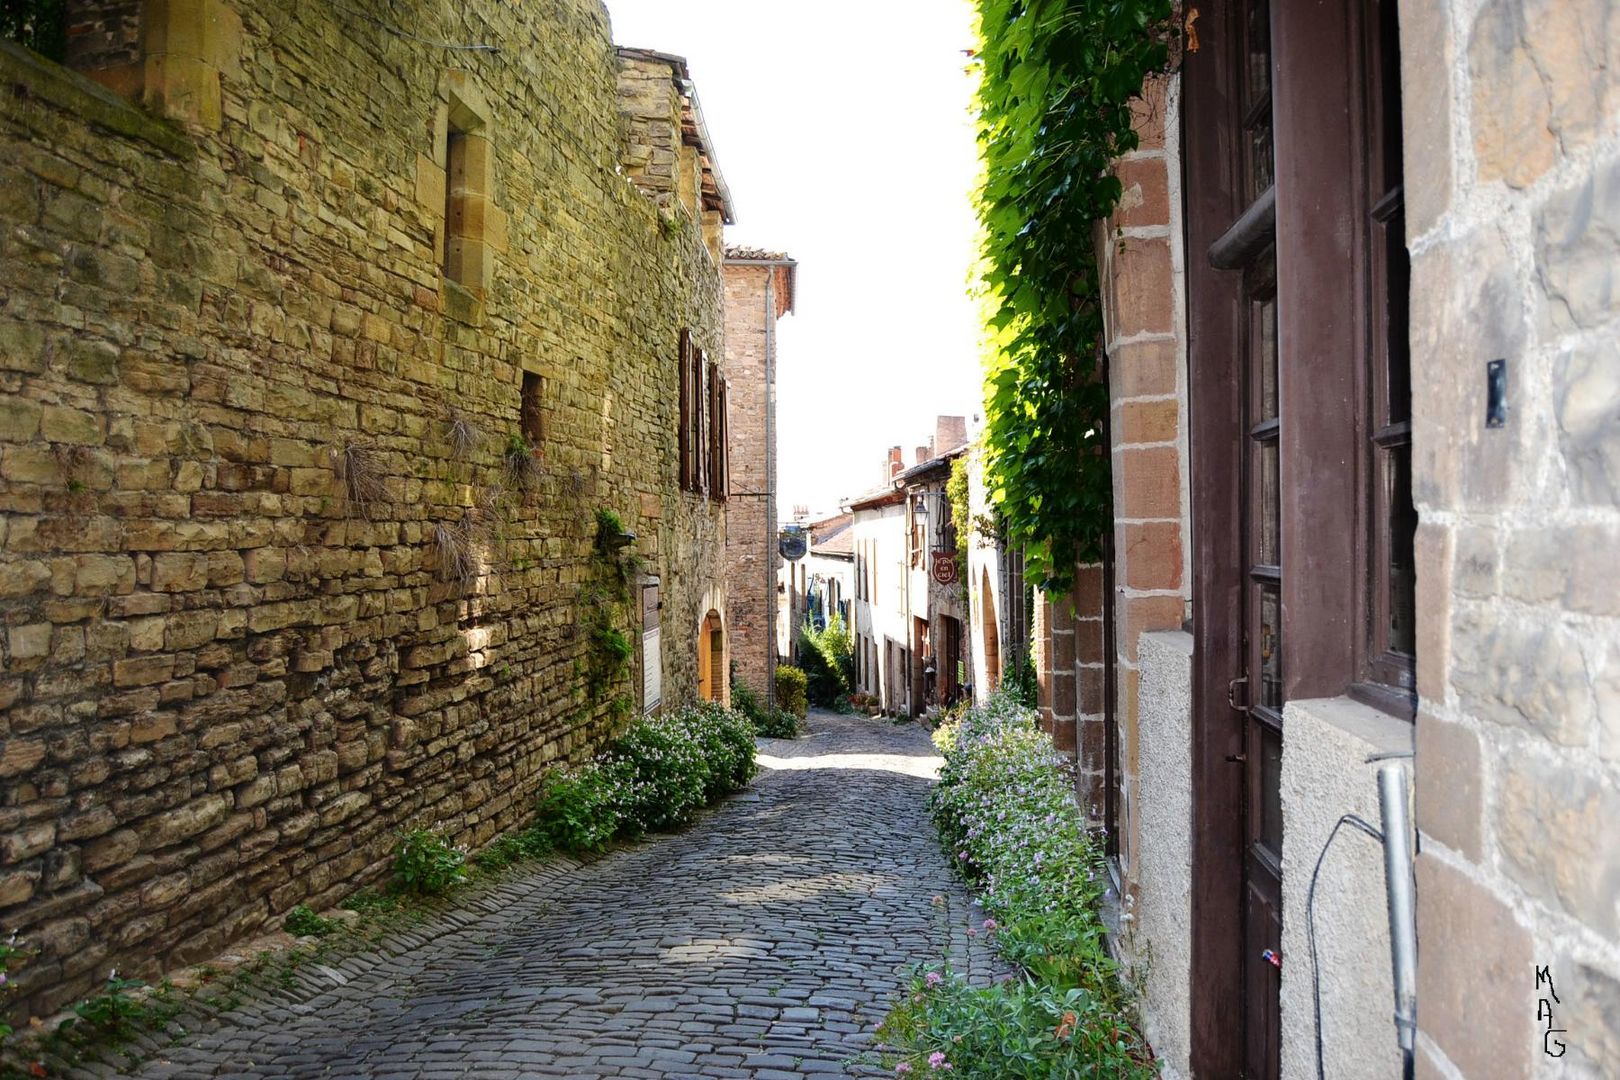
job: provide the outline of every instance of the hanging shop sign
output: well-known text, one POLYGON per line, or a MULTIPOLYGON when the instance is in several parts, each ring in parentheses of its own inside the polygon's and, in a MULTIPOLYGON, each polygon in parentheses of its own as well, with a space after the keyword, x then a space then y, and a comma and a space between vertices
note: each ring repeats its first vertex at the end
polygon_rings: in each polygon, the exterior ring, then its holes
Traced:
POLYGON ((937 550, 932 552, 931 573, 934 580, 942 585, 949 585, 955 583, 958 578, 958 570, 956 554, 954 550, 937 550))
POLYGON ((796 561, 802 558, 807 554, 808 544, 808 532, 801 527, 789 526, 783 529, 779 536, 779 551, 782 557, 789 561, 796 561))

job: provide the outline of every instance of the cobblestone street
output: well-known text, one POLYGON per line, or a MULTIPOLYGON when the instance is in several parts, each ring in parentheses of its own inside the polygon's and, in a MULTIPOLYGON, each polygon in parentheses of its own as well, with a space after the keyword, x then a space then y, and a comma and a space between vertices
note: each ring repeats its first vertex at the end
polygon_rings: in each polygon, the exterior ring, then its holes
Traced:
POLYGON ((965 932, 974 916, 967 895, 949 874, 923 806, 937 760, 925 732, 914 725, 812 712, 810 737, 795 741, 761 740, 761 773, 752 786, 680 835, 656 838, 582 866, 559 862, 484 891, 374 952, 302 971, 297 986, 277 998, 244 1006, 148 1062, 142 1077, 471 1077, 785 1077, 876 1073, 868 1050, 873 1030, 910 965, 949 953, 958 970, 988 970, 989 955, 965 932))

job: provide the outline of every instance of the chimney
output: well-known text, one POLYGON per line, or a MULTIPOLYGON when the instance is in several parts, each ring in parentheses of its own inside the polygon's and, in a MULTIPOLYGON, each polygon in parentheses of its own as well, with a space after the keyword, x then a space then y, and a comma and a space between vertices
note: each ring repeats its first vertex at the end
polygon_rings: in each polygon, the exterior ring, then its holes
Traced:
POLYGON ((889 448, 887 470, 885 481, 891 480, 904 470, 902 449, 898 446, 889 448))
POLYGON ((916 446, 914 464, 919 465, 931 459, 932 455, 930 446, 916 446))
POLYGON ((967 441, 965 416, 937 416, 936 421, 934 444, 936 454, 943 454, 965 445, 967 441))

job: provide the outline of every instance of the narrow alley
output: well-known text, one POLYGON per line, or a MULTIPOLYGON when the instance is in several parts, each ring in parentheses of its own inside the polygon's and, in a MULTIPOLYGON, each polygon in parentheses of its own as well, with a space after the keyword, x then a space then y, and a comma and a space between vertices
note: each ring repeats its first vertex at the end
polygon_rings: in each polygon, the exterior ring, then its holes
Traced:
POLYGON ((811 1075, 877 1074, 870 1038, 911 965, 947 957, 957 971, 988 972, 991 961, 979 939, 969 938, 970 900, 940 854, 923 805, 938 761, 920 726, 812 711, 808 738, 761 741, 761 774, 750 787, 681 835, 657 837, 582 866, 564 859, 512 877, 391 940, 382 952, 358 954, 334 966, 308 966, 286 995, 235 1010, 221 1024, 203 1028, 136 1074, 142 1077, 572 1078, 662 1076, 778 1078, 811 1075))

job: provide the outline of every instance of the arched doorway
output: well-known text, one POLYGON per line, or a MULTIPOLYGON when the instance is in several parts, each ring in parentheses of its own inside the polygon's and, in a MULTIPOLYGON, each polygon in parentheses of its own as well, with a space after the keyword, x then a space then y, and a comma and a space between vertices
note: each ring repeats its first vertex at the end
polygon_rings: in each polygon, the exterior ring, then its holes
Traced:
POLYGON ((999 646, 999 624, 988 568, 981 570, 981 597, 980 612, 985 662, 985 692, 992 692, 999 687, 1002 674, 1002 665, 999 646))
POLYGON ((705 617, 699 631, 698 644, 698 674, 700 699, 706 701, 726 702, 727 696, 726 658, 723 621, 721 615, 712 609, 705 617))

